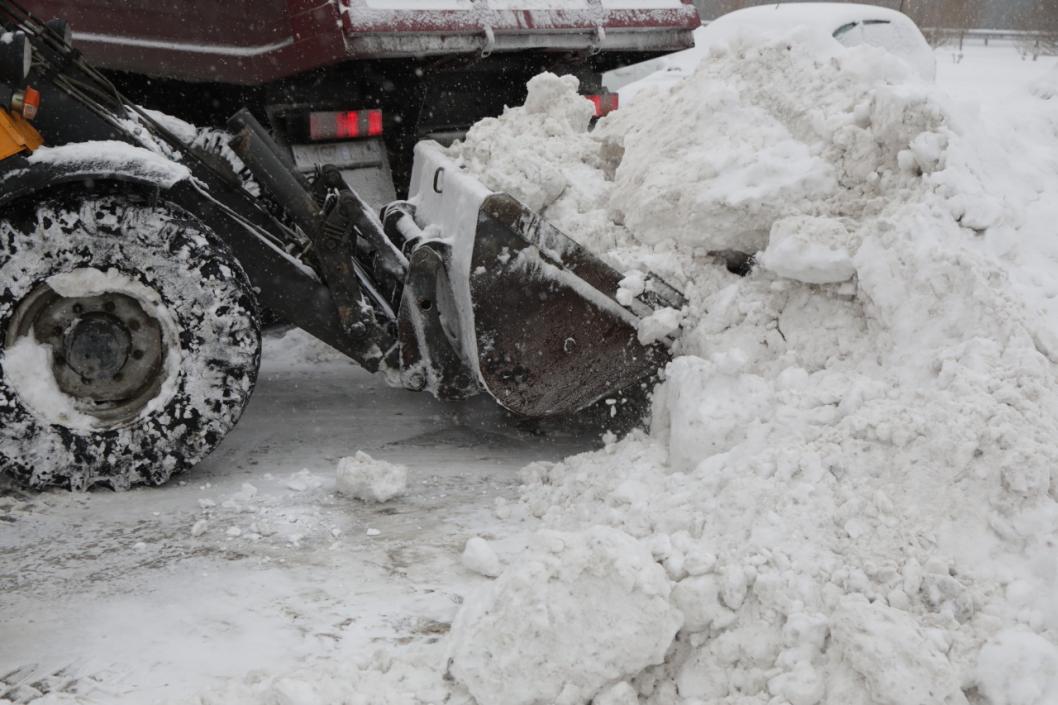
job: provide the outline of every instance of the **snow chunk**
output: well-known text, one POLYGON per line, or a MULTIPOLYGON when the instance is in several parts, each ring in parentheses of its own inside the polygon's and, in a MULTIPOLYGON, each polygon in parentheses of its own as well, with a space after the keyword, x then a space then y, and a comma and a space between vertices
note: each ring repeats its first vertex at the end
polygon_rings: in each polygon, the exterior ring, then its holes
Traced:
POLYGON ((990 705, 1047 705, 1058 702, 1058 647, 1037 634, 1015 629, 1009 629, 1001 632, 987 642, 981 650, 977 663, 976 676, 981 691, 988 699, 990 705))
POLYGON ((579 81, 575 76, 569 75, 559 76, 546 72, 533 77, 527 84, 528 93, 523 107, 527 113, 545 115, 564 124, 573 130, 585 130, 594 114, 593 104, 578 93, 579 81))
POLYGON ((341 494, 370 502, 385 502, 403 494, 407 487, 407 470, 405 466, 393 464, 380 460, 376 460, 366 453, 358 451, 355 456, 343 458, 338 463, 336 481, 337 491, 341 494))
POLYGON ((530 551, 473 599, 467 599, 452 625, 449 671, 483 705, 535 705, 541 703, 579 704, 586 703, 608 684, 635 675, 648 666, 661 662, 683 619, 669 601, 669 582, 663 569, 655 563, 648 549, 624 532, 601 526, 574 533, 543 531, 534 536, 530 551))
POLYGON ((796 216, 775 221, 771 229, 768 247, 756 259, 760 265, 783 277, 811 284, 839 283, 850 279, 856 271, 848 251, 849 239, 848 231, 839 221, 827 218, 796 216))
POLYGON ((957 672, 947 658, 941 645, 927 634, 908 613, 877 603, 869 603, 861 597, 850 597, 845 599, 835 615, 831 628, 835 648, 839 650, 847 664, 865 680, 867 689, 878 705, 965 705, 966 701, 962 693, 957 672))
POLYGON ((646 276, 643 272, 636 270, 631 270, 620 280, 616 298, 619 303, 624 306, 631 306, 636 298, 646 291, 646 276))
POLYGON ((668 336, 672 335, 678 331, 682 320, 682 314, 680 310, 669 307, 665 307, 657 310, 641 320, 638 326, 637 333, 639 342, 644 345, 649 345, 668 336))
POLYGON ((467 569, 487 577, 497 577, 502 571, 502 566, 498 557, 488 542, 480 537, 472 537, 466 543, 462 556, 462 564, 467 569))

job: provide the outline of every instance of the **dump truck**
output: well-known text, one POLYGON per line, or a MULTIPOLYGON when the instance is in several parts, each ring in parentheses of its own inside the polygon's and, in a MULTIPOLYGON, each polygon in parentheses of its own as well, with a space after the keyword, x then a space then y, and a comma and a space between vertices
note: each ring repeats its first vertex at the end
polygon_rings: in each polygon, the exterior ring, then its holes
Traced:
POLYGON ((693 46, 692 31, 701 24, 692 0, 25 0, 23 4, 39 18, 65 17, 74 28, 73 42, 130 100, 203 126, 219 126, 239 108, 248 107, 266 126, 297 168, 308 174, 319 163, 332 163, 367 202, 377 207, 404 195, 410 181, 414 145, 427 138, 447 144, 479 119, 500 114, 505 106, 523 104, 527 79, 543 71, 576 75, 601 115, 617 107, 618 96, 602 89, 602 72, 693 46))
POLYGON ((515 414, 535 418, 574 413, 654 375, 669 358, 669 339, 644 345, 637 338, 637 323, 659 308, 683 306, 681 294, 654 276, 638 299, 623 305, 616 299, 621 275, 508 194, 494 192, 456 165, 436 141, 417 144, 408 198, 375 210, 351 187, 336 165, 321 164, 305 175, 250 112, 241 109, 229 120, 230 144, 268 199, 253 195, 234 171, 166 126, 172 122, 131 102, 71 45, 70 25, 61 20, 41 21, 14 0, 0 0, 0 359, 0 473, 30 487, 159 484, 204 459, 236 424, 253 391, 261 355, 260 309, 268 308, 397 386, 453 401, 484 393, 515 414))

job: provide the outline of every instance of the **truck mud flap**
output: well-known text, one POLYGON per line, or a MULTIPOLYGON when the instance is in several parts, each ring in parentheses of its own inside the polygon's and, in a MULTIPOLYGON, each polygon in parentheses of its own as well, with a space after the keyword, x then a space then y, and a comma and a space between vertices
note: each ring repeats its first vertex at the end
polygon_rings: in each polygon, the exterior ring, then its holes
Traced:
MULTIPOLYGON (((637 338, 638 316, 613 299, 623 276, 509 195, 498 193, 486 197, 479 208, 470 272, 470 294, 473 311, 480 377, 487 391, 504 407, 520 415, 539 417, 573 413, 653 375, 671 358, 664 344, 642 345, 637 338)), ((683 306, 682 296, 669 288, 669 300, 654 300, 649 308, 665 305, 683 306)))

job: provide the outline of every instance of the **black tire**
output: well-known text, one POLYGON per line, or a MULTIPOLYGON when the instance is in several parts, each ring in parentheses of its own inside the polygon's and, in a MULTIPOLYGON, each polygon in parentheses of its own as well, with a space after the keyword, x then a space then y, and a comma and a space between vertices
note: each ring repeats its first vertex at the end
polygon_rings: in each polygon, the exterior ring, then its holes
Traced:
MULTIPOLYGON (((260 329, 256 302, 249 280, 229 249, 203 223, 173 205, 152 205, 127 196, 58 197, 8 210, 0 224, 0 470, 27 487, 40 488, 56 484, 82 490, 101 483, 121 490, 136 484, 163 484, 175 473, 189 469, 207 456, 236 424, 252 393, 260 361, 260 329), (13 362, 7 366, 14 327, 26 310, 26 299, 42 289, 50 293, 71 271, 96 269, 129 284, 96 285, 108 295, 112 287, 135 299, 141 285, 154 294, 143 294, 143 309, 160 321, 156 338, 163 371, 153 367, 159 389, 133 417, 94 426, 71 425, 25 402, 17 389, 30 389, 13 362)), ((144 353, 126 348, 122 361, 144 353)), ((64 292, 59 298, 91 295, 87 292, 64 292)), ((65 358, 53 348, 52 366, 65 358)), ((54 380, 67 371, 53 372, 54 380)), ((140 397, 154 393, 149 387, 140 397)))
POLYGON ((215 159, 219 160, 230 170, 232 179, 239 182, 250 194, 256 197, 261 197, 262 193, 260 187, 252 173, 230 147, 229 143, 234 136, 225 130, 214 128, 199 128, 196 136, 189 146, 200 154, 212 155, 215 159))

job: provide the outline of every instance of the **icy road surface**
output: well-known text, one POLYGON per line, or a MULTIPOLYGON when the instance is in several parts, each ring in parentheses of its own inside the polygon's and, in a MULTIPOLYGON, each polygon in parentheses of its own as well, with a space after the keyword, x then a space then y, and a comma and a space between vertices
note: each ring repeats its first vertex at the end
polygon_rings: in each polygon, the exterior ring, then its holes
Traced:
POLYGON ((534 460, 554 460, 597 444, 591 434, 553 433, 545 439, 516 428, 486 399, 446 405, 426 395, 387 389, 379 379, 340 359, 298 363, 292 350, 278 351, 269 345, 255 397, 238 428, 203 466, 163 488, 81 494, 55 491, 33 496, 10 490, 0 491, 0 697, 31 702, 37 689, 76 693, 88 703, 131 704, 196 702, 195 694, 252 671, 287 672, 318 658, 332 659, 351 666, 384 644, 389 650, 407 642, 434 642, 445 632, 465 589, 485 579, 461 567, 460 556, 467 538, 485 536, 504 525, 495 515, 496 498, 515 496, 518 469, 534 460), (339 458, 359 451, 409 467, 408 495, 386 504, 369 504, 335 495, 335 468, 339 458), (51 676, 46 687, 32 685, 51 676))

